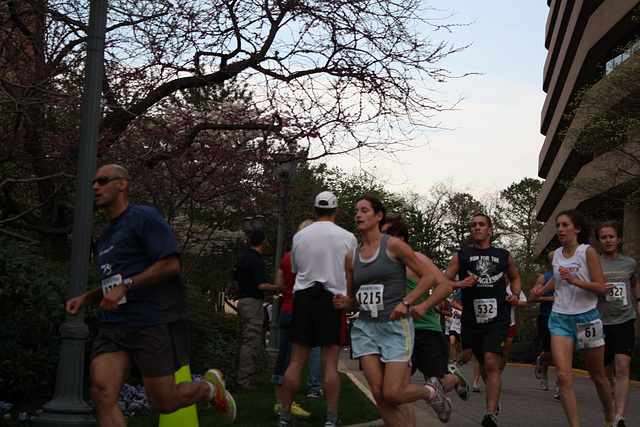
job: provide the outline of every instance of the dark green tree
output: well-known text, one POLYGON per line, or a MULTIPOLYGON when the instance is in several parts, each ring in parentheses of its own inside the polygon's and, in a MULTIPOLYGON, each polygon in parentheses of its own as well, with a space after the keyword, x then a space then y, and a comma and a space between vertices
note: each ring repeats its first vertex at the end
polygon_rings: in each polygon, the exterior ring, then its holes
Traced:
POLYGON ((525 177, 521 181, 513 183, 500 193, 500 213, 503 219, 503 231, 506 236, 505 243, 509 248, 514 258, 523 282, 523 289, 530 290, 538 276, 545 271, 545 267, 536 263, 534 255, 534 243, 543 226, 542 222, 536 220, 536 207, 537 197, 543 183, 539 179, 525 177))
POLYGON ((335 222, 342 227, 352 232, 359 238, 359 233, 355 225, 354 216, 356 199, 363 195, 368 194, 378 197, 384 204, 387 210, 388 214, 404 214, 407 209, 407 205, 402 197, 389 191, 384 187, 384 183, 375 176, 363 170, 355 172, 344 172, 338 169, 333 169, 332 173, 327 182, 329 191, 334 191, 339 201, 339 211, 335 222))
POLYGON ((410 243, 414 250, 425 254, 440 268, 444 270, 452 254, 446 248, 447 242, 446 235, 443 231, 446 215, 445 205, 446 201, 446 194, 443 190, 444 186, 437 185, 432 188, 431 197, 422 197, 414 196, 408 200, 409 206, 406 213, 410 235, 410 243))
POLYGON ((445 205, 446 217, 443 230, 447 240, 446 247, 447 251, 452 254, 458 249, 470 246, 474 243, 470 231, 470 223, 472 216, 476 213, 484 213, 484 206, 469 193, 461 192, 456 192, 448 195, 445 205))

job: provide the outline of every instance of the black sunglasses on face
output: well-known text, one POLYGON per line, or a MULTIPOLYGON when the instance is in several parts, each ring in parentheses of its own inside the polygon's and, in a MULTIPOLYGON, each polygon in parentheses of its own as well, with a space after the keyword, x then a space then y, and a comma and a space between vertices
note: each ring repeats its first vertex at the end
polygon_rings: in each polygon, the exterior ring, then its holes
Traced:
POLYGON ((95 186, 96 182, 99 186, 103 186, 112 181, 123 179, 123 177, 116 177, 102 176, 98 178, 97 178, 92 181, 95 186))

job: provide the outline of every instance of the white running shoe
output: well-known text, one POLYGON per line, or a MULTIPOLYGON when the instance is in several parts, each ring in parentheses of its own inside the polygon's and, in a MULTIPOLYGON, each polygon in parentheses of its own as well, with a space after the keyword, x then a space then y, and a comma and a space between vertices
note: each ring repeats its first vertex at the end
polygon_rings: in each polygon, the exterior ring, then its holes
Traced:
POLYGON ((450 418, 452 410, 451 401, 445 395, 442 386, 437 378, 431 377, 425 382, 425 387, 433 390, 432 397, 427 402, 434 410, 438 416, 439 420, 443 423, 447 423, 450 418))

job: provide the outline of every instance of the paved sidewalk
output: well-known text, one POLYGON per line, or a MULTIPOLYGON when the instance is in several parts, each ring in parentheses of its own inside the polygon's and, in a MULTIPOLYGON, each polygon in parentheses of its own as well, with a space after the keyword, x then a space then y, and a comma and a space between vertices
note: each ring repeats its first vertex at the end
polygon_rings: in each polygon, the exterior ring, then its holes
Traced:
MULTIPOLYGON (((509 363, 502 375, 501 412, 498 420, 500 426, 534 427, 567 425, 560 401, 553 398, 555 387, 555 370, 549 369, 549 391, 540 391, 539 380, 534 379, 534 365, 514 364, 509 363)), ((586 372, 574 369, 574 388, 578 402, 581 424, 587 426, 596 426, 603 425, 603 416, 600 403, 593 385, 586 372)), ((482 417, 486 411, 486 386, 480 381, 481 393, 473 393, 467 402, 462 402, 453 391, 448 394, 453 406, 452 415, 447 427, 472 427, 479 426, 482 417)), ((350 353, 348 349, 341 351, 338 370, 347 374, 358 387, 370 396, 369 388, 363 373, 359 368, 358 360, 350 359, 350 353)), ((629 425, 638 425, 640 418, 640 384, 633 380, 628 403, 625 413, 629 425)), ((416 417, 416 426, 444 426, 427 403, 419 400, 414 405, 416 417)), ((467 363, 459 369, 468 381, 472 380, 474 363, 467 363)), ((358 427, 380 427, 385 425, 380 419, 373 422, 358 425, 358 427)), ((412 377, 413 384, 423 384, 424 380, 419 372, 412 377)))

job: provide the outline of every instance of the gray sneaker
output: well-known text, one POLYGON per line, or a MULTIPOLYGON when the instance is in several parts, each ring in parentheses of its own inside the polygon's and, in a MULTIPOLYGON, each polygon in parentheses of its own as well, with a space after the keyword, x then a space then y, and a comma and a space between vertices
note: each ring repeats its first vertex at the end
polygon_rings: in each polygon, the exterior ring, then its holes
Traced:
POLYGON ((542 364, 541 366, 540 360, 540 356, 538 356, 536 360, 536 366, 534 372, 536 379, 541 379, 543 375, 542 364))
POLYGON ((548 379, 543 377, 541 380, 540 385, 540 389, 543 390, 547 391, 549 389, 548 386, 548 379))
POLYGON ((458 356, 457 360, 456 362, 458 367, 462 366, 468 362, 464 360, 463 353, 460 353, 458 356))
POLYGON ((484 416, 480 424, 484 427, 498 427, 497 419, 496 415, 492 412, 487 412, 484 416))
POLYGON ((325 427, 341 427, 342 425, 341 421, 339 420, 335 422, 331 420, 327 419, 323 425, 325 427))
POLYGON ((426 401, 434 410, 438 416, 439 420, 443 423, 447 423, 450 418, 452 409, 451 402, 445 395, 442 386, 437 378, 431 377, 425 382, 425 387, 429 386, 434 389, 435 393, 432 397, 430 401, 426 401))

